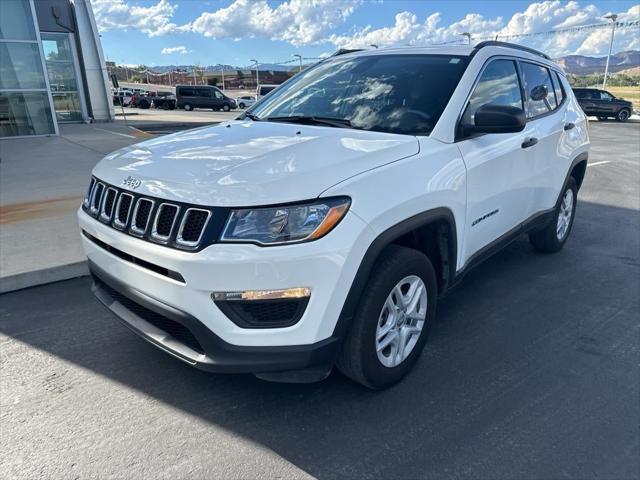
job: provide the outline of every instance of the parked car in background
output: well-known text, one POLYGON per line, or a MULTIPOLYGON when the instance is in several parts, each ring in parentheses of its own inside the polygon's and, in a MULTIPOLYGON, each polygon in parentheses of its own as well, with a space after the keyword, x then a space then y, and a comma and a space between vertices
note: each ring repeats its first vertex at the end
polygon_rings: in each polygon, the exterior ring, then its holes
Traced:
POLYGON ((126 90, 120 89, 122 90, 117 90, 113 92, 113 105, 121 105, 126 106, 130 105, 133 96, 133 92, 126 90))
POLYGON ((242 96, 236 98, 236 102, 238 106, 238 108, 243 109, 244 109, 251 106, 256 102, 256 98, 252 96, 242 96))
POLYGON ((621 122, 626 122, 632 114, 633 106, 631 102, 620 98, 617 98, 609 92, 600 89, 590 88, 573 88, 574 92, 579 104, 586 114, 590 116, 595 116, 602 121, 613 118, 621 122))
POLYGON ((152 103, 153 107, 157 109, 170 110, 174 110, 176 107, 176 96, 170 92, 157 92, 156 96, 153 99, 152 103))
POLYGON ((147 92, 141 92, 139 93, 134 93, 131 98, 130 107, 135 107, 143 109, 148 109, 151 107, 151 103, 152 99, 147 92))
POLYGON ((256 93, 256 99, 258 100, 266 95, 279 86, 280 85, 266 84, 262 84, 257 86, 256 93))
POLYGON ((182 108, 188 111, 198 108, 208 108, 216 111, 218 110, 229 111, 238 107, 234 99, 227 96, 217 88, 212 86, 193 86, 177 85, 176 91, 177 108, 182 108))

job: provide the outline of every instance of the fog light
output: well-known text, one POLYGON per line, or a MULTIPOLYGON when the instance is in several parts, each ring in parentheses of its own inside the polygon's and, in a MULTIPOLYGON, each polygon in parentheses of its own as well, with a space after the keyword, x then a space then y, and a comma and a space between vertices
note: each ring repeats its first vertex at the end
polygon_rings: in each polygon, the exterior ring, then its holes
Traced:
POLYGON ((214 292, 211 298, 215 301, 232 301, 236 300, 240 301, 263 300, 292 299, 309 298, 311 293, 311 289, 307 287, 300 287, 296 288, 269 290, 236 291, 234 292, 214 292))

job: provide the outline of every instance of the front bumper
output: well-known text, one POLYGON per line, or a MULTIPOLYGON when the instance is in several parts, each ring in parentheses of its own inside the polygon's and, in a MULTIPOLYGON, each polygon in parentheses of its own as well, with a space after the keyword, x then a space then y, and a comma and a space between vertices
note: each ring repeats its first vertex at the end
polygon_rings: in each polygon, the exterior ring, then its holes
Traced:
POLYGON ((252 373, 296 371, 321 366, 325 372, 332 366, 339 344, 339 338, 331 337, 311 345, 271 347, 245 347, 232 345, 224 341, 194 317, 144 294, 120 280, 111 276, 94 263, 89 262, 89 268, 94 281, 92 290, 99 301, 127 326, 140 336, 168 353, 198 368, 209 371, 225 373, 252 373))
POLYGON ((124 234, 96 220, 80 209, 78 215, 80 227, 82 243, 90 263, 101 272, 101 276, 119 280, 124 286, 153 301, 159 301, 167 308, 182 312, 230 347, 306 347, 316 345, 332 336, 346 298, 365 251, 373 239, 373 231, 356 215, 350 212, 330 234, 319 240, 302 244, 273 247, 239 244, 214 244, 198 252, 187 252, 162 246, 124 234), (228 318, 212 300, 211 293, 216 292, 296 288, 307 287, 311 289, 311 295, 303 315, 295 325, 277 328, 242 328, 228 318), (127 256, 135 257, 136 262, 128 261, 127 256), (105 246, 117 250, 116 255, 105 246))

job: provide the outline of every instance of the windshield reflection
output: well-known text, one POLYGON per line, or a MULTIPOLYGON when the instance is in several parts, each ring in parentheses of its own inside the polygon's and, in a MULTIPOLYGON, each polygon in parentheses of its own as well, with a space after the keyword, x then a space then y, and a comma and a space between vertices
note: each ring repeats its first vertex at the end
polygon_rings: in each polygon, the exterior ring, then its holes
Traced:
POLYGON ((297 121, 313 121, 312 117, 348 121, 352 128, 415 135, 426 135, 433 129, 466 67, 466 57, 446 55, 365 55, 353 58, 332 58, 310 69, 275 91, 250 111, 261 120, 277 119, 281 122, 283 117, 298 117, 297 121))

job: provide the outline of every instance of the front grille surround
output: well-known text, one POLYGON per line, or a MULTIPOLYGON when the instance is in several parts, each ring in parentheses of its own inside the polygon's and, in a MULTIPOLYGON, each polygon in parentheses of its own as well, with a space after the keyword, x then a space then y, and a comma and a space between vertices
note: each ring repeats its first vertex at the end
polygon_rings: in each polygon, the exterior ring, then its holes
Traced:
POLYGON ((184 214, 176 237, 176 243, 179 247, 189 249, 197 247, 200 242, 211 217, 211 211, 199 208, 188 208, 184 214), (205 213, 206 215, 203 226, 200 230, 200 233, 196 240, 185 239, 184 236, 190 216, 199 212, 205 213))
POLYGON ((100 219, 104 222, 109 222, 113 215, 114 209, 116 202, 118 192, 114 187, 108 187, 104 196, 101 204, 100 213, 100 219))
POLYGON ((161 198, 153 197, 106 183, 95 177, 91 177, 89 192, 82 204, 82 209, 89 215, 124 234, 167 247, 192 252, 199 251, 218 240, 230 211, 229 207, 212 207, 180 202, 170 202, 161 198))
POLYGON ((152 240, 162 243, 167 243, 170 239, 180 212, 180 207, 176 204, 164 202, 159 205, 153 224, 151 234, 152 240), (168 234, 163 234, 164 231, 160 231, 161 227, 160 222, 167 220, 162 217, 165 215, 171 215, 171 213, 165 213, 171 210, 174 210, 169 229, 168 234))
POLYGON ((124 230, 128 223, 134 198, 131 194, 122 192, 119 196, 116 205, 115 214, 115 218, 113 222, 113 227, 120 230, 124 230), (124 216, 123 213, 123 208, 124 210, 124 216))
POLYGON ((131 220, 130 232, 134 235, 139 236, 143 236, 146 232, 152 216, 154 212, 155 201, 145 197, 141 197, 136 201, 131 220), (144 226, 140 225, 138 217, 139 212, 141 216, 141 222, 144 226), (145 209, 149 209, 145 214, 145 209))

